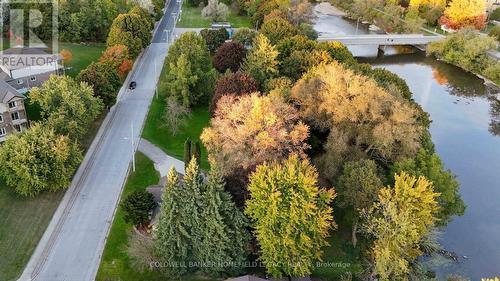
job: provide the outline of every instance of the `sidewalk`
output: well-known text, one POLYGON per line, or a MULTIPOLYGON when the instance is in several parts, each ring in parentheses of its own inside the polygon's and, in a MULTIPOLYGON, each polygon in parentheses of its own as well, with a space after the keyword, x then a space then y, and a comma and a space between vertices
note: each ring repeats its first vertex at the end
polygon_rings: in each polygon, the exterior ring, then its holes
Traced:
POLYGON ((139 143, 138 150, 145 155, 154 162, 154 167, 159 173, 161 178, 165 178, 172 166, 174 166, 178 173, 184 174, 184 162, 168 155, 162 150, 156 146, 145 139, 141 138, 139 143))

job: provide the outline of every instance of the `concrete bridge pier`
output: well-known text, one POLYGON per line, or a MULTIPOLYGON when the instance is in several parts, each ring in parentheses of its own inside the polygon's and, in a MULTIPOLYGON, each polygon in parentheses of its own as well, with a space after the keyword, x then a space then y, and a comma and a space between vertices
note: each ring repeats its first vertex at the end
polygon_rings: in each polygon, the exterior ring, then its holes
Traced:
POLYGON ((388 45, 379 45, 378 48, 377 57, 380 58, 384 56, 387 46, 388 45))

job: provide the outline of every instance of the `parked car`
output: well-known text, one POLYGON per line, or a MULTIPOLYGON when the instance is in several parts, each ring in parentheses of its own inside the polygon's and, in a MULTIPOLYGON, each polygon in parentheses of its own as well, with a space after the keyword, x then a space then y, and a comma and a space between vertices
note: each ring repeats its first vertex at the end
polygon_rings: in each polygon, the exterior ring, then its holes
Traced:
POLYGON ((132 90, 134 90, 136 87, 137 83, 134 81, 132 81, 129 85, 129 89, 132 90))

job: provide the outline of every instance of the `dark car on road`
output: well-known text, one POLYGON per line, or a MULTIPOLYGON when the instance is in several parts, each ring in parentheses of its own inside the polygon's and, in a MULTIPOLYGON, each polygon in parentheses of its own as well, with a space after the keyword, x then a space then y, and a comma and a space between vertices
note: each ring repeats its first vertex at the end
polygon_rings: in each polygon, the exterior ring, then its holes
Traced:
POLYGON ((135 81, 132 81, 129 85, 129 89, 134 90, 136 88, 137 84, 135 81))

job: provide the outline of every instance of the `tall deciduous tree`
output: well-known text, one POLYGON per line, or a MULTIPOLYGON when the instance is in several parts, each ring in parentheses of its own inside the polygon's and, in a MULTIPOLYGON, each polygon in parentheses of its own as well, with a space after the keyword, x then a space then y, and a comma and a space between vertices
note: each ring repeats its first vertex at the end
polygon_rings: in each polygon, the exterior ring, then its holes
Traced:
POLYGON ((452 0, 446 8, 443 17, 441 18, 441 22, 450 28, 457 29, 467 26, 472 26, 477 29, 481 29, 484 27, 486 18, 485 14, 486 6, 486 1, 480 0, 452 0))
POLYGON ((263 163, 286 158, 291 153, 303 154, 308 145, 304 143, 308 136, 308 127, 302 123, 296 110, 279 96, 261 96, 257 93, 249 95, 240 97, 224 96, 219 100, 215 115, 211 121, 211 126, 204 129, 201 138, 208 151, 210 161, 218 164, 225 176, 240 167, 244 169, 263 163))
POLYGON ((79 83, 67 76, 57 76, 53 75, 39 88, 33 88, 30 93, 30 102, 38 104, 41 109, 41 116, 46 119, 48 124, 59 134, 67 135, 76 140, 82 137, 91 123, 103 109, 102 101, 97 97, 94 96, 91 86, 85 83, 79 83))
POLYGON ((226 4, 222 3, 217 0, 208 0, 208 2, 207 6, 202 9, 202 16, 210 19, 212 22, 225 21, 228 12, 228 8, 226 4))
POLYGON ((130 58, 128 48, 124 45, 116 45, 106 49, 104 53, 100 56, 99 62, 103 64, 108 65, 117 72, 119 76, 123 79, 127 73, 131 70, 133 64, 130 58))
POLYGON ((346 161, 369 157, 379 161, 388 162, 395 161, 403 157, 413 157, 418 151, 420 144, 420 138, 423 129, 417 120, 418 113, 407 100, 393 96, 378 86, 374 80, 357 74, 337 63, 333 63, 316 67, 299 80, 292 90, 291 97, 299 106, 301 116, 320 131, 329 132, 330 136, 324 147, 326 151, 318 161, 322 176, 333 181, 338 174, 340 166, 337 164, 346 161))
POLYGON ((423 149, 422 148, 414 159, 409 159, 396 162, 392 168, 392 174, 405 172, 418 177, 423 176, 430 180, 433 184, 435 192, 439 192, 438 202, 441 208, 437 216, 439 220, 438 224, 442 225, 447 224, 453 215, 462 215, 465 210, 465 204, 461 198, 459 191, 459 183, 450 170, 445 170, 442 162, 438 155, 433 153, 430 153, 423 149))
POLYGON ((68 137, 56 134, 54 129, 45 124, 35 123, 26 130, 19 134, 15 134, 7 139, 0 148, 0 158, 2 162, 0 169, 0 176, 3 177, 7 185, 14 187, 17 193, 26 196, 34 196, 41 192, 48 190, 53 191, 69 187, 72 176, 79 164, 82 158, 81 152, 75 142, 71 141, 68 137))
POLYGON ((435 193, 431 182, 423 177, 416 178, 403 172, 395 177, 394 188, 390 187, 382 188, 378 194, 378 202, 369 210, 365 214, 364 232, 374 236, 374 244, 371 250, 371 254, 374 264, 374 273, 382 280, 398 280, 406 278, 410 269, 410 265, 422 252, 419 245, 424 236, 428 235, 436 221, 435 215, 439 208, 437 201, 439 194, 435 193))
POLYGON ((220 72, 223 73, 228 69, 234 72, 238 71, 246 55, 246 50, 242 44, 235 42, 224 42, 216 51, 213 60, 214 67, 220 72))
POLYGON ((202 37, 193 32, 189 32, 181 35, 172 45, 169 49, 168 55, 165 61, 164 69, 167 74, 171 71, 171 67, 176 65, 180 56, 184 55, 189 63, 191 73, 199 79, 191 86, 189 90, 192 97, 196 97, 196 99, 189 101, 193 104, 204 101, 208 101, 208 97, 213 93, 213 89, 215 82, 215 77, 216 71, 213 69, 206 43, 202 37))
POLYGON ((283 39, 297 35, 298 29, 293 25, 286 20, 282 18, 277 17, 264 21, 261 27, 260 32, 267 37, 272 44, 276 44, 283 39))
POLYGON ((245 213, 252 219, 254 232, 261 251, 260 259, 266 266, 268 273, 274 277, 289 276, 297 276, 301 277, 310 274, 312 269, 312 262, 320 259, 322 254, 321 248, 328 244, 326 240, 330 230, 334 225, 330 203, 335 195, 333 190, 319 189, 317 183, 317 172, 308 160, 301 160, 297 155, 293 155, 281 164, 275 163, 258 166, 256 171, 250 178, 249 190, 252 197, 247 202, 245 213))
POLYGON ((267 79, 273 78, 278 72, 278 60, 277 62, 278 53, 275 48, 265 36, 260 33, 254 40, 253 46, 247 55, 243 65, 242 69, 252 75, 252 76, 259 84, 262 88, 267 79))
POLYGON ((217 81, 214 94, 210 103, 209 110, 212 115, 215 113, 217 106, 218 101, 224 96, 229 95, 240 96, 246 94, 250 94, 258 91, 258 86, 256 81, 249 74, 241 72, 236 72, 223 75, 217 81))
POLYGON ((84 82, 91 86, 94 92, 95 96, 99 97, 103 101, 105 105, 109 107, 113 105, 116 101, 116 97, 119 89, 121 85, 121 81, 116 69, 109 64, 97 63, 92 63, 86 68, 81 71, 78 75, 76 79, 80 82, 84 82))
POLYGON ((192 69, 190 63, 187 58, 185 54, 181 54, 175 64, 174 63, 170 64, 169 70, 166 76, 168 92, 169 96, 174 98, 179 102, 185 107, 188 108, 199 100, 200 97, 195 95, 196 93, 190 90, 198 80, 198 76, 192 73, 192 69))
POLYGON ((356 246, 357 240, 356 236, 360 214, 361 210, 370 208, 377 198, 378 191, 383 185, 377 174, 377 167, 375 162, 371 160, 361 160, 357 161, 347 162, 344 166, 342 175, 339 178, 336 190, 339 196, 337 201, 340 206, 352 208, 354 212, 354 216, 352 226, 352 242, 354 246, 356 246))

